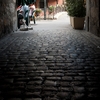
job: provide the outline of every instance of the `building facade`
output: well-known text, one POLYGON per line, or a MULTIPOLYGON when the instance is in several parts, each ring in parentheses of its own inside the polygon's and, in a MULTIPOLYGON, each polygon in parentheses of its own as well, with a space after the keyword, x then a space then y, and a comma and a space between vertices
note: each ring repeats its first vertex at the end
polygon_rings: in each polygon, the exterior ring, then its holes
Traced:
POLYGON ((64 0, 36 0, 35 4, 36 8, 40 8, 42 11, 40 15, 40 16, 44 16, 44 13, 46 13, 46 16, 49 16, 48 7, 50 6, 54 6, 55 8, 52 14, 53 14, 63 11, 64 9, 63 4, 64 6, 64 0), (44 11, 44 7, 46 7, 45 11, 46 9, 46 12, 44 12, 44 11), (43 5, 46 4, 45 6, 43 5))
MULTIPOLYGON (((51 5, 55 6, 58 5, 63 5, 64 1, 65 0, 46 0, 46 3, 47 7, 51 5)), ((44 8, 44 0, 36 0, 35 4, 37 8, 44 8)))

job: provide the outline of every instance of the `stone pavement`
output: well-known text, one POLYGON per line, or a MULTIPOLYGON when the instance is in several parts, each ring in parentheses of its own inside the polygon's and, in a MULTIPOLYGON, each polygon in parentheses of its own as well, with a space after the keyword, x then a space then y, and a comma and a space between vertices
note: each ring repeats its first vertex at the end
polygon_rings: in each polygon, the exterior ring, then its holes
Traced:
POLYGON ((97 37, 90 33, 85 31, 86 30, 73 30, 69 23, 69 17, 66 15, 68 14, 64 14, 57 19, 59 20, 41 20, 36 22, 36 26, 31 23, 33 30, 23 31, 17 31, 6 36, 1 39, 0 40, 0 100, 100 100, 100 38, 97 37))

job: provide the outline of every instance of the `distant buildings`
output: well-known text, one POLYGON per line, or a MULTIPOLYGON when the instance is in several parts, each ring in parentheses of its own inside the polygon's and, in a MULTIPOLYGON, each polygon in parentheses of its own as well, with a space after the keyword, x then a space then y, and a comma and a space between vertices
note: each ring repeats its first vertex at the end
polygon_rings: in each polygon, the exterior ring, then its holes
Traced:
POLYGON ((66 10, 64 8, 64 1, 66 0, 36 0, 35 4, 36 8, 40 8, 42 11, 40 15, 41 16, 42 16, 44 15, 45 17, 44 12, 46 15, 53 14, 66 10), (50 14, 48 9, 51 5, 52 6, 54 7, 54 11, 51 13, 50 14))
POLYGON ((51 5, 55 6, 60 5, 60 6, 63 5, 65 0, 37 0, 36 1, 35 5, 36 3, 36 7, 40 8, 44 8, 44 2, 46 1, 46 3, 47 7, 51 5))

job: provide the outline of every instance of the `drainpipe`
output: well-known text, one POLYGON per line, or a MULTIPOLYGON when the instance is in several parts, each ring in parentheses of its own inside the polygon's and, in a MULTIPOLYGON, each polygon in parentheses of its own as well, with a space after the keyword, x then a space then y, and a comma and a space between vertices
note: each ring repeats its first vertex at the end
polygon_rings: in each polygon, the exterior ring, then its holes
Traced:
POLYGON ((46 0, 44 0, 44 20, 46 20, 46 0))
POLYGON ((58 4, 58 0, 56 0, 56 14, 58 12, 57 9, 58 4))

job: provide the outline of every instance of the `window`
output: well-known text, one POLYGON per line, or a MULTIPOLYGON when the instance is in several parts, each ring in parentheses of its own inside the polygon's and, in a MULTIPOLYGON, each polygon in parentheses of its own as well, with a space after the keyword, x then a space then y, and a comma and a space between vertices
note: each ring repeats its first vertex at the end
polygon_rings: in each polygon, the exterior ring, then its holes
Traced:
MULTIPOLYGON (((44 0, 40 0, 40 5, 39 3, 40 7, 40 8, 44 8, 44 0)), ((46 0, 46 6, 48 6, 48 0, 46 0)))
POLYGON ((40 0, 40 8, 44 8, 44 0, 40 0))

